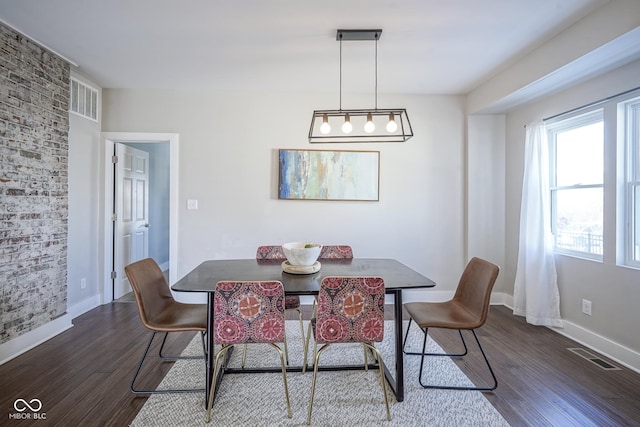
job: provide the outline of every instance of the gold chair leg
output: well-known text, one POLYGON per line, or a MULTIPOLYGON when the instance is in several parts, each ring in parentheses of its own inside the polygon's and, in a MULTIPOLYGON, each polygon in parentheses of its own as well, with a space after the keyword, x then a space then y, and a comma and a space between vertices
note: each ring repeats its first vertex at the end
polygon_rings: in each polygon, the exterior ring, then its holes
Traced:
POLYGON ((368 363, 367 348, 365 344, 363 344, 364 358, 364 363, 365 371, 369 372, 368 371, 368 363))
POLYGON ((289 396, 288 385, 286 375, 286 368, 284 360, 282 351, 276 344, 270 343, 270 345, 274 347, 278 352, 280 357, 282 373, 284 386, 285 395, 287 407, 287 414, 288 418, 292 418, 292 413, 289 396))
POLYGON ((243 353, 241 366, 243 370, 244 369, 246 360, 247 349, 247 345, 246 342, 243 346, 243 353))
POLYGON ((304 346, 303 366, 302 371, 303 375, 306 372, 308 356, 308 351, 310 340, 310 338, 312 334, 312 325, 310 321, 307 332, 306 339, 304 346))
POLYGON ((311 421, 312 410, 315 390, 316 381, 318 370, 318 361, 320 356, 322 352, 328 348, 331 344, 324 344, 318 351, 316 354, 314 349, 315 356, 314 359, 314 369, 312 381, 312 386, 311 390, 309 406, 308 410, 307 425, 310 425, 311 421))
POLYGON ((312 309, 311 318, 315 317, 316 311, 316 304, 317 296, 314 296, 313 302, 312 305, 312 309))
POLYGON ((387 418, 388 421, 391 421, 391 417, 386 389, 386 379, 385 379, 383 366, 384 366, 381 354, 377 348, 373 344, 364 343, 362 344, 371 349, 375 356, 378 362, 380 380, 383 393, 386 410, 387 418))
POLYGON ((303 318, 302 313, 300 308, 298 308, 297 311, 298 311, 301 335, 303 348, 304 348, 305 343, 305 339, 303 322, 303 318))
POLYGON ((229 345, 230 346, 223 346, 216 355, 214 366, 214 371, 212 381, 210 387, 210 392, 205 421, 209 423, 211 419, 211 412, 215 394, 215 390, 217 379, 218 373, 220 369, 220 358, 223 357, 223 362, 226 357, 226 352, 233 346, 229 345))
POLYGON ((288 349, 286 335, 285 336, 283 342, 285 358, 286 360, 286 365, 288 366, 289 364, 288 349))

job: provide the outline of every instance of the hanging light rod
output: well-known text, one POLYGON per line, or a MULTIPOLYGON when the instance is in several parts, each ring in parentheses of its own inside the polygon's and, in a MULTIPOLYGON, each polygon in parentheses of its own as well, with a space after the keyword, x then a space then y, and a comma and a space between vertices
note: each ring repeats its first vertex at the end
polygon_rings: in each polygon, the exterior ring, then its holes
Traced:
POLYGON ((377 99, 377 46, 383 29, 337 29, 336 40, 340 42, 340 101, 338 110, 315 110, 312 117, 308 138, 310 143, 361 142, 403 142, 414 136, 405 108, 379 109, 377 99), (375 109, 342 109, 342 41, 375 41, 375 109))
POLYGON ((336 35, 336 41, 344 40, 342 41, 361 40, 368 40, 372 41, 379 40, 383 29, 338 29, 336 35))

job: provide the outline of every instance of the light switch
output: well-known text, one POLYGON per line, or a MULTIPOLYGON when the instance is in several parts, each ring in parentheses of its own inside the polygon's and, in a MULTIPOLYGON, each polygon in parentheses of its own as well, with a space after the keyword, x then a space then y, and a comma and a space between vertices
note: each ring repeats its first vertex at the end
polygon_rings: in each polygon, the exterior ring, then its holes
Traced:
POLYGON ((197 210, 198 208, 198 200, 194 199, 191 199, 187 200, 187 209, 190 210, 197 210))

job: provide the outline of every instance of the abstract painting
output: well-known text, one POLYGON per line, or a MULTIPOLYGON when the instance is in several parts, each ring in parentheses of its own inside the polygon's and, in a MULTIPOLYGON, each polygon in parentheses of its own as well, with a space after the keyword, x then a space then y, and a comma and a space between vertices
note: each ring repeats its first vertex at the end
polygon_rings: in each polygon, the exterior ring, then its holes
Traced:
POLYGON ((379 201, 379 151, 333 151, 311 150, 294 150, 280 149, 279 154, 279 199, 314 200, 379 201))

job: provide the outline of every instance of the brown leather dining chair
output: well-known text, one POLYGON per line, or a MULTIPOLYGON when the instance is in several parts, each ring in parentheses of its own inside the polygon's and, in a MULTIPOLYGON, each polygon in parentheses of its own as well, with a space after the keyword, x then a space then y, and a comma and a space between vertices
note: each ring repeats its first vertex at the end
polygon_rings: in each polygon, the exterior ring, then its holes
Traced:
POLYGON ((140 319, 144 326, 153 333, 139 362, 130 386, 131 392, 135 394, 151 394, 197 392, 203 392, 205 388, 195 389, 189 389, 137 390, 134 385, 157 332, 165 332, 159 351, 159 356, 162 360, 169 361, 184 359, 205 358, 201 356, 164 356, 162 352, 169 332, 198 331, 201 335, 203 350, 206 356, 206 346, 204 338, 207 328, 207 304, 188 304, 177 302, 173 297, 164 274, 156 262, 151 257, 133 263, 125 267, 125 272, 133 290, 140 319))
POLYGON ((497 379, 477 336, 475 331, 485 323, 488 315, 491 292, 499 272, 498 266, 480 258, 474 257, 469 262, 463 272, 455 293, 451 300, 443 302, 415 302, 405 303, 404 307, 410 316, 409 324, 405 336, 403 346, 403 353, 410 355, 421 355, 421 360, 418 379, 421 386, 425 388, 467 390, 491 391, 497 389, 497 379), (426 384, 422 381, 425 356, 447 356, 462 357, 468 353, 467 345, 462 334, 463 329, 471 331, 491 375, 493 379, 493 384, 485 387, 465 387, 459 386, 426 384), (456 354, 434 353, 426 353, 426 346, 429 328, 439 328, 457 330, 464 346, 464 352, 456 354), (422 353, 405 351, 406 343, 412 321, 416 323, 424 334, 422 353))

